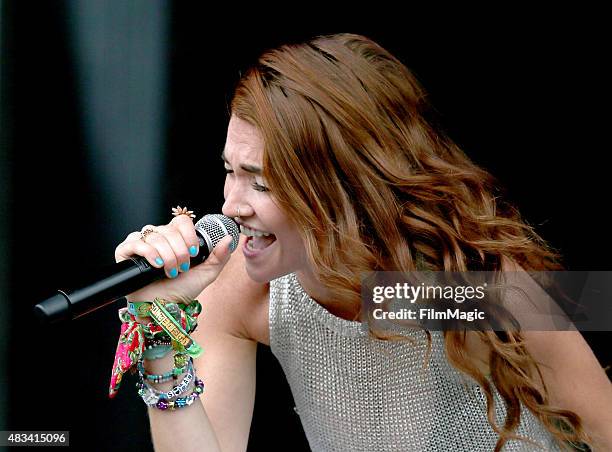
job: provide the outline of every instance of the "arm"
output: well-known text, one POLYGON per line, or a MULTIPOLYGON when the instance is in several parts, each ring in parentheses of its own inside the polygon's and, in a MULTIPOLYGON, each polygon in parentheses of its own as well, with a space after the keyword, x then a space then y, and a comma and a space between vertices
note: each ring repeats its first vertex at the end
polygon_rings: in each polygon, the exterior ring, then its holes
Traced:
POLYGON ((612 450, 612 385, 590 348, 580 333, 576 331, 556 331, 540 332, 525 332, 526 347, 538 363, 549 394, 550 402, 554 406, 573 411, 581 417, 585 431, 592 438, 594 450, 612 450))
MULTIPOLYGON (((548 391, 550 404, 556 407, 573 411, 581 417, 585 431, 592 439, 595 450, 612 450, 612 384, 587 343, 579 331, 524 331, 525 346, 538 364, 548 391)), ((542 300, 549 297, 535 282, 529 286, 530 295, 542 300)), ((504 259, 503 266, 505 271, 525 273, 524 269, 508 259, 504 259)))
MULTIPOLYGON (((584 429, 591 438, 594 451, 603 451, 612 450, 612 385, 590 348, 580 333, 576 331, 529 331, 523 332, 527 349, 538 364, 548 392, 549 402, 552 406, 573 411, 580 416, 584 429)), ((469 353, 479 359, 479 368, 484 374, 489 374, 488 359, 489 348, 474 334, 468 331, 467 340, 469 353)))
MULTIPOLYGON (((173 412, 148 409, 154 446, 156 451, 215 451, 245 451, 247 446, 254 403, 256 342, 248 338, 243 320, 245 313, 250 313, 259 306, 266 306, 260 302, 267 294, 267 285, 255 284, 245 273, 242 252, 234 253, 215 281, 207 287, 198 297, 203 306, 197 329, 191 336, 202 346, 204 351, 201 357, 195 360, 196 373, 205 385, 203 394, 193 405, 173 412)), ((172 367, 170 355, 166 363, 156 361, 148 362, 147 368, 156 371, 151 365, 158 366, 161 371, 172 367)), ((161 385, 157 385, 161 389, 167 389, 161 385)))
MULTIPOLYGON (((162 278, 126 296, 128 301, 146 301, 158 297, 168 300, 184 301, 200 297, 203 308, 198 320, 199 326, 191 335, 203 348, 204 354, 194 363, 197 376, 204 381, 204 392, 193 404, 174 411, 162 411, 152 408, 148 410, 154 445, 157 451, 244 450, 247 442, 254 400, 256 342, 249 337, 246 326, 253 324, 254 313, 263 314, 267 305, 268 284, 255 284, 246 274, 242 252, 229 253, 231 237, 227 236, 218 243, 206 261, 189 269, 190 255, 197 254, 198 240, 192 220, 186 215, 177 215, 168 224, 154 227, 154 231, 145 238, 140 232, 131 232, 115 250, 115 259, 119 262, 135 255, 144 256, 152 266, 163 269, 168 278, 162 278)), ((160 374, 172 368, 173 357, 171 353, 160 359, 143 361, 148 373, 160 374)), ((156 385, 158 390, 167 391, 174 385, 172 381, 156 385)), ((146 319, 136 318, 141 322, 146 319)))
POLYGON ((245 270, 244 257, 240 250, 246 237, 241 236, 240 244, 218 279, 204 290, 199 298, 203 306, 200 324, 197 329, 195 339, 204 348, 204 353, 195 363, 199 374, 205 383, 205 390, 201 397, 223 451, 246 451, 254 405, 255 389, 256 352, 257 342, 249 335, 248 320, 256 317, 255 312, 268 307, 264 301, 268 296, 268 284, 257 284, 249 278, 245 270))

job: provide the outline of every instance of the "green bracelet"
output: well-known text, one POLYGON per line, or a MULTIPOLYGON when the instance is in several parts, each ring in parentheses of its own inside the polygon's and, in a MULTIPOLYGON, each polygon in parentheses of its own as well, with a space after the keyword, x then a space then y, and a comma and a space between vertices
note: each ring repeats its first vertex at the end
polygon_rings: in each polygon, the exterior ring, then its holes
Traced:
POLYGON ((160 326, 172 340, 179 344, 183 350, 178 351, 183 351, 195 359, 200 356, 202 352, 201 348, 189 335, 169 312, 164 305, 164 300, 156 297, 149 311, 150 315, 156 324, 160 326))
POLYGON ((145 302, 128 302, 128 312, 134 316, 145 317, 149 315, 150 308, 152 304, 151 302, 145 302))
MULTIPOLYGON (((141 302, 128 302, 128 312, 133 315, 143 317, 149 316, 150 309, 153 303, 148 301, 141 302)), ((177 305, 181 309, 190 317, 195 318, 201 313, 202 307, 198 300, 194 299, 188 304, 164 302, 166 306, 173 304, 177 305)))

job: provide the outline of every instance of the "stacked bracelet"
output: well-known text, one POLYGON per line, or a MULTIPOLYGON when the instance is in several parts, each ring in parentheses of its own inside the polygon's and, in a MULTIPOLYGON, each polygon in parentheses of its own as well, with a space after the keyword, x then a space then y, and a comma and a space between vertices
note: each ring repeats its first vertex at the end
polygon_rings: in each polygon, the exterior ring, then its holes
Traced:
POLYGON ((180 384, 174 386, 172 390, 165 392, 158 391, 150 386, 141 377, 136 386, 139 394, 147 406, 154 407, 161 410, 173 410, 191 405, 200 395, 203 391, 204 383, 196 377, 192 365, 189 371, 180 384), (190 395, 183 397, 179 397, 188 390, 190 383, 195 380, 193 391, 190 395))
MULTIPOLYGON (((197 320, 201 312, 202 307, 198 300, 193 300, 188 304, 170 302, 160 299, 156 299, 164 309, 177 323, 183 330, 189 334, 194 331, 197 326, 197 320)), ((151 315, 150 311, 155 302, 129 302, 128 307, 120 310, 119 315, 122 322, 127 323, 135 321, 135 316, 146 317, 151 315)), ((159 323, 153 321, 148 323, 141 323, 146 339, 170 339, 169 335, 159 323)))
MULTIPOLYGON (((169 305, 175 305, 189 316, 193 318, 197 318, 201 312, 202 307, 198 300, 193 300, 188 304, 169 302, 165 302, 164 304, 170 312, 172 308, 168 309, 169 305)), ((147 301, 143 302, 128 302, 128 312, 133 315, 144 317, 148 316, 151 307, 153 303, 147 301)))
POLYGON ((169 381, 174 380, 186 370, 187 366, 183 368, 174 368, 170 371, 163 374, 150 374, 146 373, 141 361, 138 364, 138 370, 141 377, 152 383, 164 383, 169 381))
POLYGON ((174 358, 174 366, 172 370, 163 374, 150 374, 146 373, 142 359, 138 361, 137 365, 140 377, 154 383, 163 383, 175 379, 180 375, 187 370, 189 371, 193 367, 192 360, 187 355, 181 354, 176 354, 174 358), (186 359, 182 357, 187 357, 186 359))
POLYGON ((204 387, 204 383, 196 377, 194 391, 188 396, 184 397, 180 397, 174 400, 169 400, 161 396, 154 405, 148 405, 156 408, 162 410, 169 410, 173 411, 184 407, 189 406, 198 398, 203 391, 204 387))
POLYGON ((128 312, 134 316, 147 317, 151 306, 151 302, 128 302, 128 312))
MULTIPOLYGON (((189 332, 193 331, 194 328, 197 323, 197 318, 201 312, 202 307, 198 300, 192 300, 189 304, 185 304, 170 302, 163 302, 166 309, 176 320, 180 322, 182 327, 189 332)), ((146 317, 150 315, 150 310, 153 303, 151 302, 128 302, 128 312, 134 316, 146 317)))
POLYGON ((147 405, 155 404, 159 398, 164 398, 170 400, 174 399, 183 394, 188 388, 195 377, 195 373, 193 367, 191 367, 180 383, 176 385, 169 391, 159 391, 150 386, 142 377, 137 384, 139 394, 143 399, 147 405))
POLYGON ((172 349, 172 342, 168 340, 156 339, 145 339, 145 344, 144 351, 142 356, 144 359, 151 360, 162 358, 168 354, 172 349))
MULTIPOLYGON (((109 397, 113 398, 118 392, 124 374, 129 371, 134 372, 137 365, 145 379, 157 382, 173 380, 185 370, 186 360, 186 355, 194 359, 201 355, 202 349, 190 336, 197 326, 197 319, 202 309, 201 305, 197 300, 193 300, 188 304, 178 304, 157 298, 152 302, 132 302, 125 308, 119 309, 119 317, 121 321, 121 331, 114 360, 109 388, 109 397), (157 359, 162 357, 172 350, 179 352, 175 357, 175 368, 170 372, 160 375, 145 375, 144 366, 138 366, 139 361, 146 359, 157 359), (152 321, 146 324, 138 323, 135 315, 142 316, 148 314, 152 321), (176 360, 183 360, 182 364, 176 360)), ((182 402, 189 404, 193 401, 187 397, 182 402), (187 403, 188 399, 192 401, 187 403)))
POLYGON ((153 348, 159 346, 170 346, 172 345, 171 340, 158 338, 154 338, 156 339, 148 339, 147 342, 147 348, 153 348))
POLYGON ((185 331, 182 324, 178 322, 164 306, 164 300, 156 298, 151 306, 149 313, 153 321, 163 329, 167 335, 173 342, 173 348, 187 354, 195 359, 200 356, 202 352, 201 347, 189 336, 189 332, 185 331))

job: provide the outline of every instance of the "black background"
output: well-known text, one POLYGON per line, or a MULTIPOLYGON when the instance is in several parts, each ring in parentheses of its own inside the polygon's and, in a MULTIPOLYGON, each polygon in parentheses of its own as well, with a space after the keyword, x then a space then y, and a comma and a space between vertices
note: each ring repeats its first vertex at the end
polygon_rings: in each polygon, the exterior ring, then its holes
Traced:
MULTIPOLYGON (((597 12, 494 12, 485 20, 451 18, 443 22, 437 15, 412 15, 400 24, 392 24, 384 15, 395 16, 393 10, 371 16, 367 26, 338 22, 328 27, 297 25, 289 21, 260 20, 239 24, 231 14, 214 14, 189 2, 168 3, 171 13, 168 92, 167 163, 163 189, 165 206, 186 205, 200 213, 221 211, 223 172, 219 156, 225 140, 228 101, 239 73, 265 48, 323 33, 348 32, 364 34, 379 42, 412 69, 425 87, 448 132, 473 159, 496 175, 528 222, 555 247, 562 251, 570 270, 610 270, 607 214, 609 189, 608 142, 604 137, 604 43, 597 12)), ((9 202, 3 213, 9 217, 11 234, 8 273, 11 313, 8 332, 10 353, 4 361, 8 371, 7 430, 70 430, 72 448, 95 450, 151 450, 145 408, 128 381, 116 400, 109 400, 106 394, 119 326, 114 305, 66 325, 39 327, 32 318, 31 308, 67 277, 76 279, 90 268, 113 262, 113 248, 123 237, 106 237, 86 168, 82 123, 75 96, 74 64, 69 56, 64 3, 39 2, 34 11, 30 3, 9 2, 3 5, 3 70, 5 163, 10 171, 9 202)), ((282 370, 267 347, 258 347, 257 394, 250 446, 253 451, 272 446, 306 444, 282 370), (291 440, 280 442, 279 431, 291 440)), ((612 360, 609 348, 610 333, 584 333, 603 366, 608 366, 612 360)), ((124 235, 143 226, 128 223, 124 235)), ((153 225, 168 221, 167 217, 150 219, 153 225)))

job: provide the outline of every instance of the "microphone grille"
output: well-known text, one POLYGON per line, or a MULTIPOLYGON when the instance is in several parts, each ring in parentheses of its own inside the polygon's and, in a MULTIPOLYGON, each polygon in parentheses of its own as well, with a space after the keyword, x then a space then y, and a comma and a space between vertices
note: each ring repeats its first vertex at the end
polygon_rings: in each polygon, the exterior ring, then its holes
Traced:
POLYGON ((238 245, 239 237, 239 228, 236 222, 229 217, 219 214, 208 214, 203 217, 195 224, 195 228, 201 232, 208 244, 209 248, 209 252, 227 235, 232 235, 232 242, 230 246, 232 253, 238 245))

